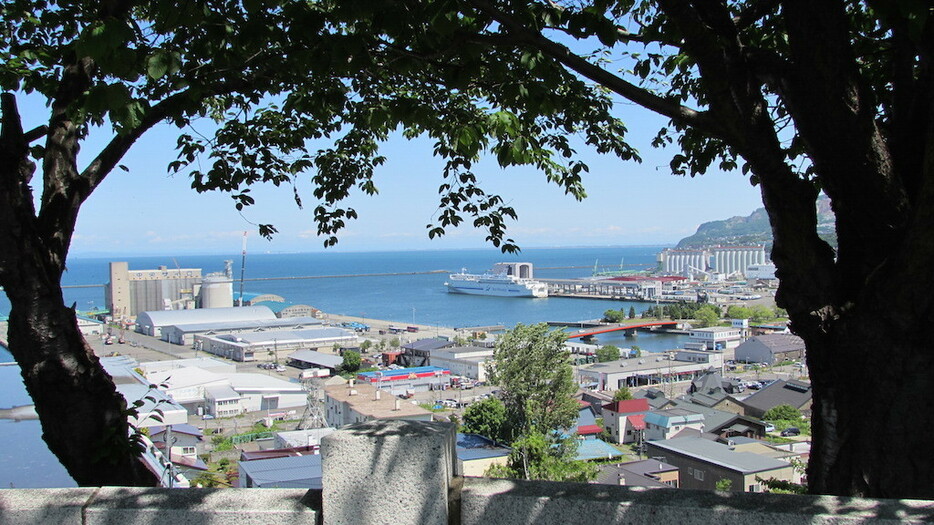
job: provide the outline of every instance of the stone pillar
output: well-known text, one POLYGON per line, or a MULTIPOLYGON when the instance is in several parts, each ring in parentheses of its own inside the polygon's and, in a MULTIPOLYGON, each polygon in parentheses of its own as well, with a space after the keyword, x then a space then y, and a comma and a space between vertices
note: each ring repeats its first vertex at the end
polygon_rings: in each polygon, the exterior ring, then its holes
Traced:
POLYGON ((322 439, 323 497, 323 519, 325 525, 354 524, 433 524, 446 525, 448 521, 448 492, 454 472, 456 433, 453 424, 400 420, 376 420, 346 426, 322 439))

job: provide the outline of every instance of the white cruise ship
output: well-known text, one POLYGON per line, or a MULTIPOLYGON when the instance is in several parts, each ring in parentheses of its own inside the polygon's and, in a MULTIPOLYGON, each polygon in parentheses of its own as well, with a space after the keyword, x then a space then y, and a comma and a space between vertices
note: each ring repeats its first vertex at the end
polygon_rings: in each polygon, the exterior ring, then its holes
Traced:
POLYGON ((482 274, 468 274, 464 268, 460 273, 450 274, 449 279, 445 284, 449 292, 466 294, 509 297, 548 297, 547 284, 532 279, 532 263, 496 263, 489 272, 482 274))

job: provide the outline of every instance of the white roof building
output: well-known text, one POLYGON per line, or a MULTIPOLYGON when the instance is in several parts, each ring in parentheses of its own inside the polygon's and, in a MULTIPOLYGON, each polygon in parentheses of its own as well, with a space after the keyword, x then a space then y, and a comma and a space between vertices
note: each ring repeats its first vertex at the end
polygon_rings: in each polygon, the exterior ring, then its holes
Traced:
POLYGON ((161 331, 163 327, 177 325, 238 321, 275 320, 277 316, 266 306, 249 306, 247 307, 213 308, 178 310, 162 310, 141 312, 136 318, 136 330, 141 333, 156 337, 161 337, 161 331))
POLYGON ((179 403, 199 412, 217 417, 233 416, 245 412, 265 410, 275 410, 305 407, 307 395, 300 384, 261 373, 218 373, 194 367, 164 371, 150 374, 146 378, 158 386, 179 403))

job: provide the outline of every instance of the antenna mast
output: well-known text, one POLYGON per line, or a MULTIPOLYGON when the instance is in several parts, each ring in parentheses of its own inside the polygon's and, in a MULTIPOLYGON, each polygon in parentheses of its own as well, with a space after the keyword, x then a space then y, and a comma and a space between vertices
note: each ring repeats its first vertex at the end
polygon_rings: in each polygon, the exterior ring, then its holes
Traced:
POLYGON ((238 306, 242 307, 244 302, 243 298, 244 290, 244 282, 246 251, 247 237, 248 232, 244 230, 242 241, 242 253, 241 272, 240 281, 238 306))

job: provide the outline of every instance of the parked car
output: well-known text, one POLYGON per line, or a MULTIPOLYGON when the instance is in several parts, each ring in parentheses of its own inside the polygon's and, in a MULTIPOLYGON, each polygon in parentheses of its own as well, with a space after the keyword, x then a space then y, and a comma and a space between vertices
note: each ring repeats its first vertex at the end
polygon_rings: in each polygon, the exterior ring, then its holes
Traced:
POLYGON ((800 429, 796 427, 789 427, 781 431, 781 436, 786 437, 795 436, 799 436, 800 434, 800 429))
POLYGON ((776 428, 773 424, 769 423, 766 423, 765 427, 765 431, 768 432, 773 432, 777 429, 776 428))

